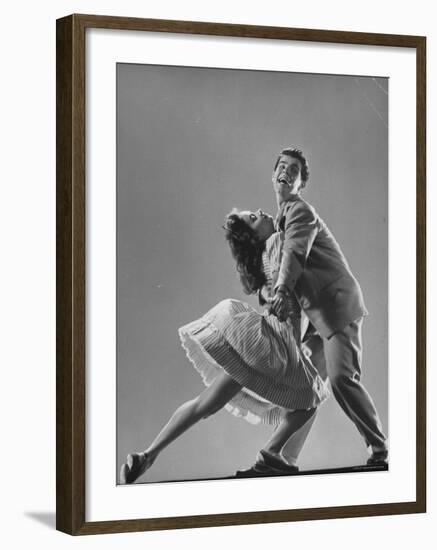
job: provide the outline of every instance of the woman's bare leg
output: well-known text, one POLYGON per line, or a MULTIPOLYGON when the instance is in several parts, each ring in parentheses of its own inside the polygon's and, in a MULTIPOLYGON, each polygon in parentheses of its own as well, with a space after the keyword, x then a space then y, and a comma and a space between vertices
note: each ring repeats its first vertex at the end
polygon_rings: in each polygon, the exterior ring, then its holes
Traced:
POLYGON ((212 415, 224 407, 229 401, 233 397, 241 390, 241 385, 239 384, 227 374, 223 371, 214 381, 211 385, 207 388, 197 397, 181 405, 173 414, 168 422, 163 428, 151 444, 145 451, 153 460, 157 457, 160 452, 188 429, 202 419, 212 415))
MULTIPOLYGON (((182 404, 173 414, 168 422, 162 429, 151 444, 147 447, 143 453, 135 453, 128 455, 127 466, 123 464, 122 471, 122 478, 129 474, 129 469, 135 468, 138 477, 144 473, 153 463, 161 451, 191 427, 203 418, 210 416, 220 410, 233 397, 241 390, 241 385, 224 372, 222 372, 209 387, 204 390, 200 395, 193 399, 182 404)), ((125 481, 129 483, 133 481, 125 481)))
POLYGON ((274 432, 271 438, 268 440, 263 449, 271 454, 280 455, 282 450, 286 445, 290 438, 295 433, 310 420, 316 411, 316 409, 315 408, 308 410, 301 410, 287 411, 285 414, 283 419, 274 432))
POLYGON ((281 454, 283 458, 288 464, 292 465, 296 465, 301 452, 304 445, 311 429, 313 425, 317 415, 313 414, 298 431, 293 434, 282 448, 281 450, 281 454))

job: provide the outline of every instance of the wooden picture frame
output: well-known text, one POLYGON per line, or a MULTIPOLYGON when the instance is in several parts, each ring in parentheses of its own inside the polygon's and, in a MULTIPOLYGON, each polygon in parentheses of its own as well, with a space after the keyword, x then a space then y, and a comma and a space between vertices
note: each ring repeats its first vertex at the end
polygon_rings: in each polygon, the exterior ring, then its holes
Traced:
POLYGON ((72 535, 77 535, 280 522, 415 513, 426 512, 426 227, 426 37, 273 27, 86 15, 71 15, 57 21, 57 169, 57 382, 57 529, 72 535), (416 50, 416 191, 417 195, 416 226, 417 235, 416 250, 416 451, 416 498, 408 502, 276 510, 105 521, 86 521, 86 499, 85 436, 87 415, 85 390, 86 364, 85 342, 86 338, 86 227, 86 177, 85 117, 86 31, 91 28, 147 32, 279 40, 403 48, 416 50))

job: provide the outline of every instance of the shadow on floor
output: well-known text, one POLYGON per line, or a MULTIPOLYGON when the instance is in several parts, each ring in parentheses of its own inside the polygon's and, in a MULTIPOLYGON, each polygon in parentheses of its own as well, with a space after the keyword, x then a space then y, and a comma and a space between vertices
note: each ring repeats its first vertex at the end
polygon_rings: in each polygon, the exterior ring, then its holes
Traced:
POLYGON ((56 526, 56 516, 55 512, 25 512, 26 516, 54 530, 56 526))

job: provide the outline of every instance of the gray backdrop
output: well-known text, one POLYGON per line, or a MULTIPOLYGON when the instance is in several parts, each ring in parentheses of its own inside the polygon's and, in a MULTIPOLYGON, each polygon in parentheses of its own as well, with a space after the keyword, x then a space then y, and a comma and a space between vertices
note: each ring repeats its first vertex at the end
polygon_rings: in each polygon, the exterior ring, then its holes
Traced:
MULTIPOLYGON (((243 294, 221 227, 224 218, 233 206, 254 209, 260 207, 274 214, 276 209, 270 178, 277 152, 286 145, 300 146, 310 162, 310 180, 303 196, 318 210, 336 236, 361 285, 370 314, 364 322, 363 379, 379 410, 384 428, 388 433, 388 329, 387 325, 388 285, 387 192, 388 180, 388 79, 378 78, 119 64, 117 68, 117 459, 118 469, 129 452, 146 448, 177 406, 201 392, 203 383, 181 349, 176 328, 202 315, 219 301, 230 296, 256 305, 256 300, 243 294)), ((224 477, 250 464, 271 432, 271 427, 252 425, 223 411, 194 427, 163 452, 144 480, 153 481, 224 477)), ((322 407, 299 460, 300 469, 326 468, 364 463, 367 454, 359 434, 332 397, 322 407)))

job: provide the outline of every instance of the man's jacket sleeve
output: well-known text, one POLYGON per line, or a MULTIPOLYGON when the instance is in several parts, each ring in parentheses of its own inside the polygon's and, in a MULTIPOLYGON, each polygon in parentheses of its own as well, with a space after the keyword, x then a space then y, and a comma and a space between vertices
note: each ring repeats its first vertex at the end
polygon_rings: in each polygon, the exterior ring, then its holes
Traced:
POLYGON ((285 285, 291 293, 299 277, 305 268, 307 259, 318 231, 318 220, 316 215, 311 207, 305 203, 298 201, 291 203, 284 213, 285 217, 284 232, 284 240, 281 263, 278 277, 275 285, 275 289, 281 285, 285 285))

